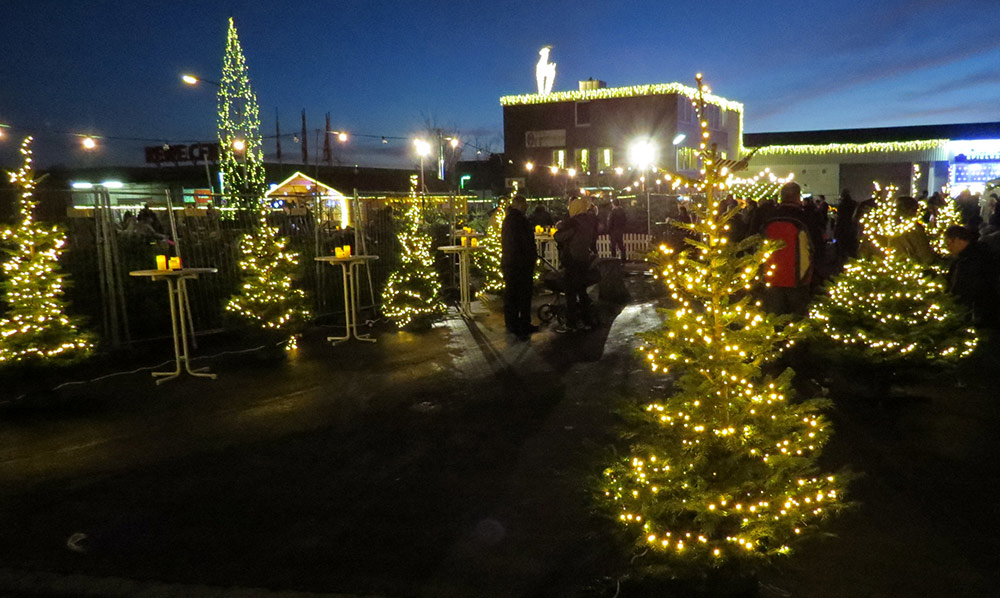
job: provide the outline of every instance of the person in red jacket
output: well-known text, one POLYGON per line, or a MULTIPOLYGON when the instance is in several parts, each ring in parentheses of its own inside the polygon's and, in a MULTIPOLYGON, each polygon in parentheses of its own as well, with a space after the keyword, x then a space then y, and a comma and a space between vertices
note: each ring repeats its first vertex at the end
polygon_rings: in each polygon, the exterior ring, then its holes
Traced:
POLYGON ((817 253, 812 243, 817 233, 810 228, 810 220, 801 203, 801 188, 797 183, 789 182, 780 189, 780 205, 769 208, 761 215, 761 233, 768 238, 781 241, 783 246, 769 258, 768 266, 772 268, 767 279, 768 285, 764 290, 762 300, 764 309, 770 313, 783 314, 805 315, 810 299, 810 284, 812 280, 814 257, 817 253))

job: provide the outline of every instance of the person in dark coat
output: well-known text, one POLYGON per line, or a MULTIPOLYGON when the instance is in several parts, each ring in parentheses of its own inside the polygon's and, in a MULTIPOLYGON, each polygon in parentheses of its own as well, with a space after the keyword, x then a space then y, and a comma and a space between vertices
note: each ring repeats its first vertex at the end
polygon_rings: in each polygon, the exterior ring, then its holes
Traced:
POLYGON ((837 207, 837 211, 833 234, 838 263, 842 265, 849 259, 857 257, 859 242, 858 204, 852 197, 848 190, 844 189, 841 193, 837 207))
POLYGON ((945 244, 953 260, 948 273, 948 290, 957 297, 958 302, 969 309, 972 315, 973 322, 976 326, 989 327, 996 326, 998 322, 997 303, 998 270, 995 262, 987 248, 978 242, 976 232, 960 225, 954 225, 945 230, 945 244))
POLYGON ((565 332, 572 329, 590 330, 595 324, 590 312, 590 299, 587 293, 588 279, 591 264, 596 256, 595 249, 599 226, 599 220, 593 209, 593 203, 587 198, 575 196, 569 204, 570 218, 561 222, 556 234, 556 241, 560 247, 561 260, 565 271, 565 284, 567 308, 567 326, 558 328, 556 332, 565 332))
POLYGON ((527 340, 532 332, 538 331, 538 327, 531 324, 531 303, 533 276, 537 255, 532 227, 526 216, 527 202, 523 196, 515 196, 506 211, 502 226, 501 235, 502 256, 501 261, 502 274, 505 282, 504 303, 505 328, 522 340, 527 340))
POLYGON ((553 226, 555 222, 552 216, 545 207, 543 204, 537 204, 532 213, 528 218, 529 222, 532 226, 541 226, 544 228, 548 228, 553 226))
POLYGON ((621 205, 620 199, 614 198, 612 201, 612 208, 607 221, 607 227, 610 243, 611 257, 617 257, 620 251, 622 264, 626 262, 626 254, 624 240, 623 240, 626 226, 627 218, 625 210, 621 205))

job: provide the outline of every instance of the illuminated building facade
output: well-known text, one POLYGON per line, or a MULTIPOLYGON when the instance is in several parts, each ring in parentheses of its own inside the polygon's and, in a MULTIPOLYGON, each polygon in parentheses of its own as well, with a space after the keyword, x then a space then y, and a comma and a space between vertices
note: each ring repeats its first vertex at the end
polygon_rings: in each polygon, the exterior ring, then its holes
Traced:
POLYGON ((918 196, 925 190, 932 193, 946 187, 954 194, 966 188, 975 193, 982 192, 987 182, 1000 177, 1000 122, 962 124, 744 134, 743 141, 746 151, 760 147, 751 162, 752 171, 767 168, 780 175, 791 173, 806 193, 836 198, 843 189, 849 189, 857 200, 871 191, 873 182, 896 185, 902 193, 918 196))
MULTIPOLYGON (((580 90, 502 97, 507 187, 527 185, 531 193, 556 192, 580 186, 622 186, 622 182, 630 180, 629 170, 643 170, 630 153, 631 147, 640 142, 653 149, 647 166, 695 176, 699 168, 697 151, 702 133, 692 103, 697 89, 677 83, 608 88, 599 80, 580 81, 580 90)), ((741 151, 743 105, 709 93, 706 99, 708 105, 707 118, 712 140, 727 157, 737 157, 741 151)))

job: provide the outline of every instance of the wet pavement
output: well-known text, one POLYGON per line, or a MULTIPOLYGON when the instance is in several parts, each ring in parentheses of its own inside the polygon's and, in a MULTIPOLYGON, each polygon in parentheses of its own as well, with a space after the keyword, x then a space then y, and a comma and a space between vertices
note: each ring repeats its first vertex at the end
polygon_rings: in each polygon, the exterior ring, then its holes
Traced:
MULTIPOLYGON (((654 327, 658 319, 641 276, 629 281, 637 300, 623 309, 600 305, 601 328, 562 336, 545 329, 525 344, 506 334, 496 309, 468 321, 453 314, 426 333, 382 332, 377 342, 330 345, 315 330, 286 361, 267 361, 247 352, 224 355, 207 362, 220 376, 216 381, 185 378, 156 387, 146 371, 67 388, 34 407, 0 410, 0 590, 28 595, 170 596, 279 595, 284 592, 385 596, 611 596, 628 559, 591 500, 592 483, 620 440, 618 409, 664 390, 633 353, 635 333, 654 327)), ((834 537, 815 543, 762 576, 762 596, 980 596, 997 587, 999 511, 988 481, 997 477, 996 353, 952 376, 895 389, 895 396, 876 401, 835 397, 836 432, 824 464, 864 472, 851 491, 859 506, 829 528, 834 537)), ((223 350, 206 337, 200 355, 223 350)))

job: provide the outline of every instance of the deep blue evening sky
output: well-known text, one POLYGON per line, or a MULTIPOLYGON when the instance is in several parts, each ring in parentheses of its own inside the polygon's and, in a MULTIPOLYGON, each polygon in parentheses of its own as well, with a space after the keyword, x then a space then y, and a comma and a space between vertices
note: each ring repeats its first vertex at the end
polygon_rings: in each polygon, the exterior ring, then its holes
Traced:
MULTIPOLYGON (((376 135, 415 136, 430 122, 496 151, 502 150, 500 95, 534 92, 534 65, 539 47, 549 44, 558 67, 555 90, 576 89, 578 79, 600 78, 612 86, 679 81, 690 85, 699 70, 717 94, 745 103, 748 132, 966 122, 1000 121, 1000 8, 997 0, 690 1, 600 2, 488 2, 442 1, 286 2, 184 1, 79 2, 44 0, 4 0, 0 5, 3 26, 0 68, 0 122, 11 125, 0 142, 0 165, 13 166, 17 141, 25 132, 37 135, 36 159, 43 164, 139 163, 143 146, 154 142, 105 139, 100 150, 86 157, 66 132, 178 141, 215 139, 215 88, 189 88, 178 80, 183 70, 218 80, 228 16, 234 15, 261 107, 264 135, 273 135, 277 110, 284 134, 301 130, 300 112, 305 107, 310 131, 323 126, 325 112, 332 113, 332 128, 376 135)), ((364 139, 355 138, 337 155, 346 162, 368 165, 403 165, 411 162, 409 144, 400 141, 363 150, 364 139)), ((289 139, 282 141, 286 162, 300 159, 300 148, 289 139)), ((309 150, 315 156, 315 132, 310 132, 309 150)))

